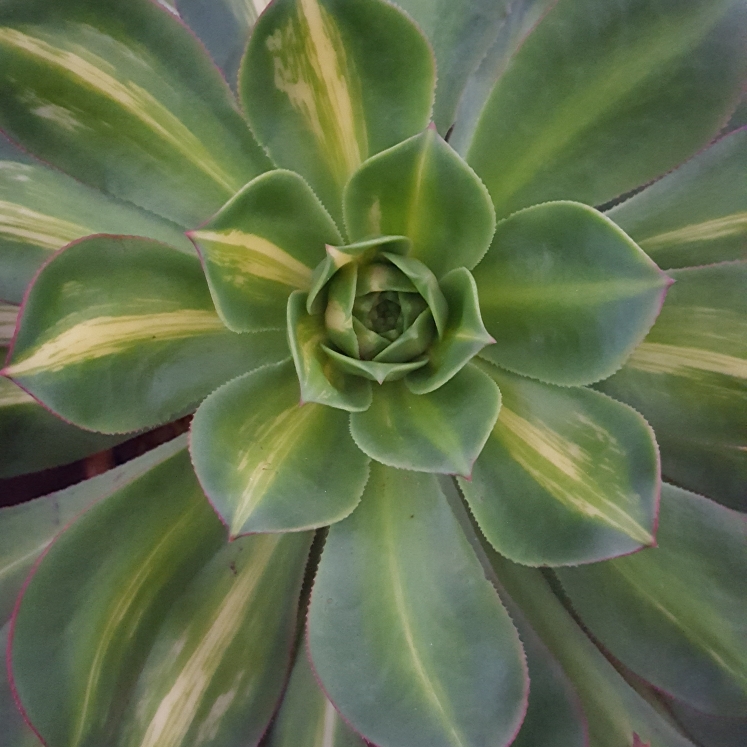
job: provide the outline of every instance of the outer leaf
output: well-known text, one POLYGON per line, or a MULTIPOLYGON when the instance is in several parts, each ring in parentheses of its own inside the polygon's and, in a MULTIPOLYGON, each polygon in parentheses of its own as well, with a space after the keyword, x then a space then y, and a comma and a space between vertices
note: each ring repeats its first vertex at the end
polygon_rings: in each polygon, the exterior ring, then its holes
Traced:
POLYGON ((284 326, 288 295, 295 289, 310 290, 313 269, 326 257, 325 245, 339 243, 341 238, 333 222, 309 187, 296 173, 278 170, 264 174, 251 182, 229 201, 216 215, 198 229, 189 233, 201 253, 207 278, 216 307, 226 325, 235 332, 253 331, 284 326))
POLYGON ((227 545, 221 538, 221 526, 207 505, 191 471, 186 453, 182 452, 85 515, 55 543, 28 585, 14 619, 11 666, 15 685, 28 716, 48 744, 122 747, 133 744, 171 747, 200 744, 209 739, 215 745, 234 745, 239 734, 248 743, 257 743, 281 690, 295 623, 295 607, 309 543, 309 535, 251 537, 227 545))
POLYGON ((278 164, 298 172, 306 178, 335 218, 340 217, 342 187, 355 170, 370 156, 423 130, 429 121, 435 78, 433 59, 425 38, 398 9, 379 0, 281 0, 271 5, 257 22, 243 64, 239 85, 243 103, 256 135, 278 164))
POLYGON ((747 509, 745 487, 747 483, 747 419, 747 279, 747 261, 674 271, 670 274, 676 280, 657 323, 620 372, 598 388, 638 409, 654 427, 661 448, 663 472, 670 480, 736 508, 747 509))
POLYGON ((170 13, 147 0, 60 0, 53 13, 45 0, 6 0, 0 12, 0 101, 0 128, 41 157, 87 183, 160 214, 190 228, 211 215, 246 182, 270 166, 237 111, 226 86, 198 43, 170 13))
POLYGON ((130 431, 155 425, 190 409, 217 386, 240 373, 288 356, 282 331, 239 336, 227 331, 215 312, 198 260, 145 239, 99 236, 71 245, 48 263, 31 288, 5 373, 31 392, 53 410, 78 425, 110 433, 130 431))
POLYGON ((742 747, 747 739, 747 719, 720 718, 703 714, 674 701, 667 704, 680 725, 703 747, 742 747))
POLYGON ((0 302, 0 346, 7 347, 12 339, 17 321, 19 306, 11 303, 4 303, 0 302))
POLYGON ((635 551, 645 545, 653 545, 660 485, 658 452, 653 432, 641 416, 629 407, 586 389, 553 387, 505 372, 483 363, 478 365, 497 382, 504 399, 497 423, 475 465, 471 482, 460 480, 460 486, 484 535, 503 556, 530 565, 565 565, 591 562, 635 551))
POLYGON ((226 384, 205 400, 196 413, 192 426, 191 455, 200 483, 233 537, 245 533, 306 529, 324 526, 347 516, 359 502, 368 474, 368 459, 355 445, 350 436, 346 412, 314 403, 299 405, 299 387, 292 362, 288 361, 250 373, 226 384))
POLYGON ((510 743, 524 715, 528 682, 521 645, 513 625, 481 569, 433 476, 393 470, 375 463, 360 507, 347 519, 331 528, 319 567, 311 601, 308 624, 309 648, 314 668, 330 698, 346 719, 367 738, 381 747, 496 747, 510 743))
POLYGON ((365 747, 365 743, 341 718, 318 684, 309 663, 305 647, 301 646, 298 651, 292 673, 270 736, 267 743, 268 747, 365 747))
POLYGON ((394 382, 375 388, 371 406, 364 412, 351 413, 350 428, 354 440, 363 451, 374 459, 390 466, 419 471, 471 475, 473 463, 481 451, 496 421, 501 403, 500 392, 492 380, 475 366, 468 365, 439 389, 428 394, 415 395, 401 382, 394 382))
POLYGON ((560 579, 574 606, 592 632, 615 657, 650 682, 706 713, 747 716, 747 601, 744 594, 744 580, 747 576, 747 518, 703 498, 667 485, 662 494, 661 521, 657 549, 589 567, 559 571, 560 579))
POLYGON ((747 129, 742 129, 725 137, 658 182, 610 211, 607 215, 619 225, 663 268, 692 266, 733 259, 747 259, 747 186, 743 166, 747 161, 747 129))
POLYGON ((367 409, 371 402, 371 383, 357 376, 345 373, 334 364, 322 346, 327 337, 324 322, 324 317, 320 314, 309 315, 306 310, 306 294, 295 290, 288 299, 288 338, 300 386, 302 403, 313 402, 353 412, 367 409))
POLYGON ((412 240, 411 256, 421 261, 439 278, 452 269, 462 266, 472 269, 487 250, 495 228, 495 217, 488 192, 474 173, 432 128, 368 160, 353 176, 345 189, 344 198, 345 223, 352 239, 385 234, 405 235, 412 240))
POLYGON ((518 50, 487 101, 468 152, 468 161, 489 187, 499 219, 525 207, 548 200, 569 199, 597 206, 662 174, 707 145, 715 137, 738 100, 747 67, 747 49, 744 44, 747 10, 742 0, 629 0, 601 4, 595 0, 573 0, 557 4, 518 50))
MULTIPOLYGON (((4 727, 0 731, 0 747, 40 747, 41 743, 32 730, 24 721, 15 703, 5 667, 0 667, 0 724, 4 727)), ((5 651, 7 644, 9 627, 7 623, 4 627, 0 626, 0 651, 5 651)))
POLYGON ((558 202, 528 208, 499 223, 489 252, 474 272, 485 327, 497 342, 483 351, 484 357, 512 371, 554 384, 567 385, 586 384, 609 376, 617 370, 649 330, 658 313, 671 280, 613 223, 591 208, 576 203, 558 202))
POLYGON ((26 288, 41 265, 58 249, 72 241, 93 233, 133 234, 153 238, 190 253, 194 251, 180 231, 172 224, 135 207, 113 199, 62 174, 43 167, 9 160, 0 162, 0 298, 20 304, 26 288))

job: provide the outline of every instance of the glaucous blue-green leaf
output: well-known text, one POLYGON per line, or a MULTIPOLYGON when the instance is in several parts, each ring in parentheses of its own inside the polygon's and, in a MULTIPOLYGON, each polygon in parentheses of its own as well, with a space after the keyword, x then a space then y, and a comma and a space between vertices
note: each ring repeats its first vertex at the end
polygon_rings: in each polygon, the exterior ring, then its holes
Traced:
POLYGON ((741 510, 747 509, 745 487, 747 483, 747 300, 747 262, 730 262, 707 267, 677 270, 670 273, 675 280, 658 320, 645 340, 616 375, 598 385, 601 390, 633 406, 644 415, 654 428, 661 449, 663 474, 673 482, 741 510))
POLYGON ((303 179, 293 172, 276 170, 261 175, 243 188, 209 221, 188 234, 199 249, 215 305, 226 326, 236 332, 242 332, 284 327, 288 296, 295 289, 309 291, 313 269, 326 258, 325 245, 340 243, 341 237, 329 215, 303 179))
POLYGON ((345 722, 323 692, 312 671, 305 646, 300 644, 286 691, 267 743, 267 747, 365 747, 365 742, 345 722))
POLYGON ((19 304, 26 288, 41 265, 57 250, 66 244, 87 235, 101 233, 139 235, 158 240, 189 253, 194 251, 180 230, 171 223, 81 184, 68 176, 39 165, 0 160, 0 298, 19 304))
POLYGON ((414 394, 423 394, 437 389, 458 373, 475 354, 494 341, 485 328, 481 318, 477 291, 474 279, 466 268, 456 268, 448 273, 440 282, 440 288, 446 300, 448 308, 448 316, 443 336, 432 344, 427 351, 428 362, 422 369, 415 371, 406 378, 406 385, 414 394))
POLYGON ((726 136, 676 170, 613 209, 606 214, 624 230, 664 269, 708 264, 721 261, 747 258, 747 182, 743 169, 747 159, 747 129, 741 129, 726 136))
POLYGON ((564 198, 598 206, 670 170, 708 144, 715 137, 739 99, 747 66, 747 49, 743 41, 747 25, 747 8, 741 0, 627 0, 604 4, 595 0, 568 0, 555 5, 518 49, 487 100, 466 157, 490 190, 499 219, 532 204, 564 198))
POLYGON ((466 3, 455 3, 450 0, 399 0, 397 4, 410 14, 427 36, 434 50, 437 64, 438 76, 433 118, 441 133, 445 135, 453 123, 456 109, 467 80, 485 54, 494 37, 513 15, 515 3, 508 0, 479 0, 466 3))
POLYGON ((353 412, 367 409, 371 402, 371 383, 365 379, 343 372, 330 358, 323 348, 323 344, 327 337, 323 314, 308 314, 306 308, 306 294, 295 290, 288 299, 288 339, 300 385, 301 401, 305 403, 315 403, 353 412))
POLYGON ((499 223, 490 250, 473 273, 477 285, 483 322, 497 343, 483 350, 482 355, 508 370, 554 384, 580 386, 614 374, 653 325, 671 280, 611 221, 593 209, 577 203, 559 202, 530 207, 499 223))
POLYGON ((541 571, 512 563, 486 548, 501 585, 501 597, 505 594, 519 606, 522 614, 560 664, 579 696, 588 725, 589 743, 595 747, 635 747, 639 745, 654 747, 694 747, 693 743, 679 732, 675 727, 627 683, 579 627, 551 590, 541 571))
POLYGON ((667 706, 671 711, 677 722, 702 747, 742 747, 747 741, 747 718, 726 718, 704 714, 677 701, 667 700, 667 706))
POLYGON ((186 450, 180 452, 85 514, 56 541, 34 573, 14 617, 11 668, 14 683, 28 718, 48 745, 87 747, 145 745, 164 747, 205 744, 230 747, 240 738, 255 744, 266 727, 282 689, 296 622, 296 605, 310 540, 309 534, 263 535, 225 543, 220 523, 210 509, 191 470, 186 450))
POLYGON ((471 481, 458 481, 483 534, 501 554, 516 562, 532 565, 565 565, 591 562, 628 553, 653 544, 660 486, 658 451, 652 429, 634 409, 585 388, 555 387, 511 374, 487 363, 477 363, 501 388, 502 405, 498 420, 474 466, 471 481))
POLYGON ((579 568, 558 570, 559 577, 581 619, 613 656, 656 687, 706 713, 747 717, 747 599, 743 591, 747 572, 747 518, 692 493, 666 485, 662 492, 660 521, 656 548, 627 557, 579 568))
POLYGON ((489 436, 498 416, 501 405, 500 391, 490 377, 474 366, 468 365, 440 388, 427 394, 418 395, 411 392, 404 382, 397 381, 374 387, 372 404, 366 411, 351 413, 350 431, 358 446, 376 461, 403 469, 470 476, 473 465, 489 436))
POLYGON ((229 379, 266 363, 281 360, 289 354, 283 331, 238 335, 227 330, 216 313, 198 259, 146 239, 101 236, 88 238, 63 250, 44 267, 28 294, 18 331, 5 372, 53 411, 81 427, 112 433, 131 431, 159 424, 196 406, 203 397, 229 379))
POLYGON ((744 96, 733 113, 725 129, 726 132, 730 132, 743 127, 747 125, 747 96, 744 96))
POLYGON ((182 18, 199 37, 232 86, 235 87, 240 63, 252 28, 258 16, 269 3, 269 0, 174 0, 182 18))
POLYGON ((327 526, 347 516, 359 502, 368 474, 368 459, 353 442, 348 427, 348 416, 344 411, 314 403, 300 404, 299 385, 292 362, 286 362, 265 367, 227 383, 206 399, 198 409, 192 424, 190 450, 196 473, 206 494, 233 537, 244 533, 289 531, 327 526))
POLYGON ((238 80, 241 98, 255 134, 279 166, 292 169, 306 178, 335 218, 341 218, 341 194, 345 183, 367 158, 425 129, 430 117, 435 79, 434 59, 425 37, 399 9, 381 0, 279 0, 268 7, 254 27, 238 80))
POLYGON ((0 11, 0 128, 38 156, 84 182, 171 219, 182 226, 193 227, 211 215, 244 184, 270 166, 238 112, 230 91, 198 42, 172 14, 147 0, 62 0, 53 7, 44 0, 7 0, 0 11))
POLYGON ((472 170, 431 127, 422 133, 366 161, 346 186, 344 196, 345 223, 351 238, 355 240, 382 234, 405 235, 413 241, 410 256, 421 261, 439 278, 452 269, 463 266, 472 269, 480 260, 490 244, 495 226, 494 213, 488 192, 472 170))
POLYGON ((528 684, 524 658, 518 635, 459 526, 434 476, 395 470, 373 462, 370 479, 359 507, 350 517, 331 527, 314 584, 308 620, 308 641, 312 664, 327 694, 346 720, 366 738, 381 747, 500 747, 511 742, 525 713, 528 684))
MULTIPOLYGON (((24 720, 15 702, 8 677, 6 667, 2 666, 0 670, 0 723, 2 727, 0 731, 0 747, 40 747, 41 743, 30 727, 24 720)), ((10 624, 0 627, 0 651, 6 651, 10 624)))

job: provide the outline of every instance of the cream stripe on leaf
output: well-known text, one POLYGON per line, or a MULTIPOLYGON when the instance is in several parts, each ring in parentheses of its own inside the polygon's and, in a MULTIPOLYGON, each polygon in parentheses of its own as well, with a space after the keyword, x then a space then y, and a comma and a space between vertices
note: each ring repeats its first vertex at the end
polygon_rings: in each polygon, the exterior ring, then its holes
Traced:
POLYGON ((565 565, 591 562, 624 554, 654 543, 654 530, 660 481, 657 449, 653 433, 641 416, 628 407, 589 389, 556 387, 505 372, 485 362, 478 365, 497 382, 503 396, 503 405, 497 423, 474 467, 471 483, 460 479, 460 486, 485 536, 498 551, 515 562, 532 565, 565 565))
POLYGON ((92 5, 79 0, 64 0, 65 25, 39 21, 41 0, 32 0, 0 11, 0 69, 4 78, 0 124, 14 139, 49 162, 89 184, 192 228, 216 210, 241 186, 270 166, 237 112, 227 88, 196 39, 167 11, 145 0, 123 4, 110 0, 92 5))
POLYGON ((747 27, 747 9, 741 0, 620 0, 612 4, 588 0, 555 4, 519 48, 487 99, 466 157, 490 190, 499 220, 524 207, 550 200, 571 199, 593 205, 602 204, 660 176, 710 144, 739 100, 747 65, 747 49, 742 41, 747 27))
POLYGON ((197 411, 192 427, 191 452, 196 472, 203 488, 233 537, 243 533, 290 531, 326 526, 347 516, 357 505, 367 478, 369 460, 356 446, 350 436, 347 412, 314 403, 300 404, 299 386, 292 362, 266 367, 230 382, 207 398, 197 411))
POLYGON ((662 453, 662 471, 671 481, 736 508, 747 509, 744 487, 747 482, 747 289, 747 261, 734 261, 711 266, 669 271, 675 281, 655 325, 621 370, 608 380, 600 383, 598 388, 638 409, 654 427, 662 453))
POLYGON ((606 214, 620 226, 664 269, 703 265, 721 261, 747 258, 747 183, 744 166, 747 161, 747 130, 742 129, 728 135, 637 195, 614 208, 606 214))
POLYGON ((29 292, 13 350, 4 372, 62 417, 83 427, 113 434, 156 425, 195 407, 204 396, 228 379, 289 355, 283 331, 272 331, 240 336, 227 330, 215 312, 198 260, 147 239, 95 236, 68 247, 45 266, 29 292))
POLYGON ((334 223, 303 179, 293 172, 277 170, 262 175, 248 184, 211 219, 197 230, 189 233, 203 258, 206 275, 217 310, 227 326, 236 332, 285 327, 288 296, 295 290, 310 290, 313 269, 326 257, 325 246, 343 243, 334 223))
POLYGON ((336 219, 341 217, 341 190, 347 180, 366 158, 419 132, 428 124, 435 80, 433 60, 425 38, 397 8, 378 0, 284 0, 270 5, 257 22, 251 38, 239 82, 242 101, 258 138, 279 165, 304 175, 336 219))
POLYGON ((394 469, 375 462, 360 505, 348 518, 331 527, 317 574, 308 616, 308 645, 313 667, 323 687, 346 720, 371 743, 415 747, 479 747, 508 744, 524 716, 527 681, 523 653, 517 633, 467 541, 433 475, 394 469), (363 680, 368 684, 364 691, 354 684, 363 680), (446 602, 458 598, 458 609, 446 602))

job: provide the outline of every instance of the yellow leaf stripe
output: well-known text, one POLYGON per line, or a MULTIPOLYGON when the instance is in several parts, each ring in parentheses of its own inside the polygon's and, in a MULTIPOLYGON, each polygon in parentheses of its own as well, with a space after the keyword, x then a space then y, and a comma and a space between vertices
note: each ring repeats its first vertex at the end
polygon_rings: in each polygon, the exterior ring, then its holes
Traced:
POLYGON ((182 309, 178 311, 153 314, 114 316, 105 316, 89 319, 67 329, 34 349, 26 356, 7 367, 3 373, 11 377, 34 374, 41 372, 57 372, 68 366, 81 364, 106 356, 124 352, 143 343, 160 342, 225 331, 225 327, 213 310, 182 309))
POLYGON ((688 347, 659 343, 644 342, 639 345, 628 360, 626 365, 638 370, 649 373, 688 376, 694 371, 720 374, 737 378, 747 379, 747 360, 733 356, 693 347, 688 347))
POLYGON ((18 204, 0 200, 0 236, 16 242, 32 244, 46 250, 56 250, 68 243, 82 236, 93 232, 89 229, 68 221, 43 214, 18 204))
POLYGON ((21 388, 9 381, 5 380, 0 380, 0 407, 10 406, 20 404, 26 404, 35 402, 34 398, 21 388))
POLYGON ((695 242, 713 241, 747 233, 747 213, 737 213, 715 219, 685 226, 681 228, 642 239, 638 242, 641 247, 648 251, 655 251, 665 247, 685 245, 695 242))

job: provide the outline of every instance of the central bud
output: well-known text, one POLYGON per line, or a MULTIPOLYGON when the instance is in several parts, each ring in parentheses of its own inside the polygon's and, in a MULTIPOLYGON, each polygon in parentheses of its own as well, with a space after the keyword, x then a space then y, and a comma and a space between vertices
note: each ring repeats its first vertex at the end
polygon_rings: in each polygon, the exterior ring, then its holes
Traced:
POLYGON ((353 308, 355 316, 371 330, 391 340, 395 339, 400 336, 403 330, 401 307, 396 293, 389 291, 367 294, 356 301, 353 308))

